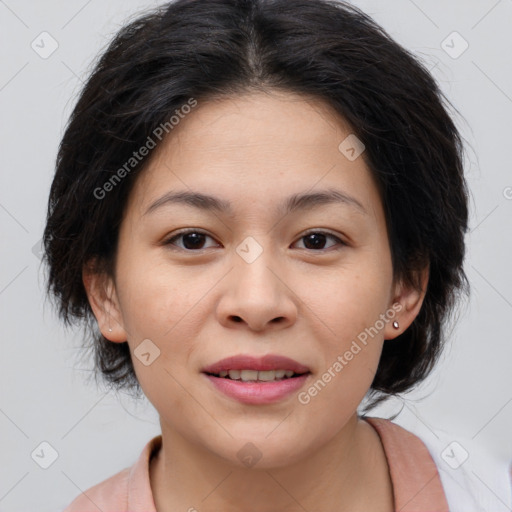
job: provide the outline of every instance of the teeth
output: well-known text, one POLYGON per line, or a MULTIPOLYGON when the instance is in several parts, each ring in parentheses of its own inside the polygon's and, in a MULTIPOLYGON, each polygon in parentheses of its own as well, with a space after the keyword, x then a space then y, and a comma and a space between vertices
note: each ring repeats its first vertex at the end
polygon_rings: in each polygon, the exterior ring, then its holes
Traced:
POLYGON ((224 378, 228 377, 233 380, 241 380, 245 382, 250 381, 269 381, 280 380, 284 378, 291 378, 294 374, 294 372, 290 370, 270 370, 266 371, 246 370, 231 370, 227 371, 223 371, 219 372, 219 377, 224 378))
POLYGON ((258 379, 262 381, 270 381, 275 380, 276 376, 276 372, 274 371, 259 371, 258 374, 258 379))
POLYGON ((240 370, 229 370, 228 375, 229 373, 229 378, 235 380, 240 380, 240 374, 241 374, 240 370))
POLYGON ((253 370, 241 370, 240 373, 240 377, 242 381, 253 381, 258 380, 258 373, 260 372, 253 370))

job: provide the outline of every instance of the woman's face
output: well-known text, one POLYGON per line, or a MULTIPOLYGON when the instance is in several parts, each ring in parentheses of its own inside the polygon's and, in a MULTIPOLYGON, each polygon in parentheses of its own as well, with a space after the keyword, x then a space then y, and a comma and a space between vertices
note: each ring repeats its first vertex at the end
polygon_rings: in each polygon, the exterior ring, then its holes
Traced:
POLYGON ((393 285, 391 258, 383 208, 376 186, 348 126, 321 102, 286 93, 257 93, 201 104, 184 117, 154 154, 151 163, 135 183, 120 230, 113 300, 109 320, 97 315, 103 334, 114 342, 128 341, 137 377, 145 393, 160 414, 163 433, 240 465, 246 456, 261 457, 258 467, 278 467, 294 462, 333 440, 349 424, 375 376, 384 339, 401 333, 391 326, 394 320, 409 324, 408 313, 395 305, 404 291, 393 285))

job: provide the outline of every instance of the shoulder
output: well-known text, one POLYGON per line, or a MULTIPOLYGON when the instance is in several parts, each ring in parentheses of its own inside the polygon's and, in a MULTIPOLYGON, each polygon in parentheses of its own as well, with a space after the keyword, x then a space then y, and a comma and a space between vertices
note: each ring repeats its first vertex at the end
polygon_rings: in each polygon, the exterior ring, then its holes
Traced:
POLYGON ((148 512, 156 512, 150 484, 149 469, 150 459, 160 450, 162 438, 158 435, 146 443, 138 459, 133 466, 124 469, 112 476, 81 493, 63 512, 122 512, 136 508, 140 508, 148 512))
POLYGON ((130 467, 123 470, 83 492, 72 501, 72 503, 62 512, 96 512, 100 510, 113 510, 112 507, 118 510, 125 510, 127 505, 128 488, 128 484, 130 473, 130 467))
MULTIPOLYGON (((387 419, 372 417, 363 418, 372 425, 379 435, 387 453, 392 450, 396 453, 406 451, 412 454, 411 451, 418 456, 426 457, 428 460, 432 460, 428 449, 419 437, 397 424, 387 419)), ((393 453, 388 454, 393 456, 393 453)))
POLYGON ((437 467, 427 447, 418 436, 389 420, 378 418, 370 418, 363 418, 376 430, 380 438, 386 457, 392 482, 397 510, 416 512, 423 510, 449 511, 448 505, 437 467))
POLYGON ((434 461, 429 450, 422 440, 416 435, 397 424, 387 419, 371 417, 363 418, 376 430, 381 440, 391 472, 396 474, 396 476, 402 475, 409 478, 411 471, 417 474, 420 470, 425 473, 430 475, 437 474, 437 466, 434 461))

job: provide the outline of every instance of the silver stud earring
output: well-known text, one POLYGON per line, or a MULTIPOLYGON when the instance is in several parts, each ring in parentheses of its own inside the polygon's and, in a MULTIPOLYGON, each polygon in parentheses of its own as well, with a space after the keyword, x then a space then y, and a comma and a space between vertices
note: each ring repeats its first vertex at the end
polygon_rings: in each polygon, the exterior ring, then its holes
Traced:
POLYGON ((107 329, 110 331, 108 332, 112 332, 112 328, 107 329))
POLYGON ((396 321, 394 321, 393 324, 392 324, 395 329, 399 329, 399 323, 396 321))

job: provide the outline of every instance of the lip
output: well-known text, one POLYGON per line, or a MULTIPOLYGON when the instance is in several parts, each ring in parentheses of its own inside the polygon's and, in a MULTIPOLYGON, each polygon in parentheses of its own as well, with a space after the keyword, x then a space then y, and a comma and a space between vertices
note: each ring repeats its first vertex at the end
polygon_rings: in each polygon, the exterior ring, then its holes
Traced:
POLYGON ((306 366, 288 357, 276 355, 268 355, 261 357, 256 357, 248 355, 239 355, 226 358, 204 368, 202 372, 214 387, 223 394, 245 404, 258 405, 271 404, 282 400, 300 389, 311 374, 310 369, 306 366), (217 374, 222 371, 233 370, 245 370, 243 369, 260 371, 277 370, 290 370, 302 375, 277 381, 269 381, 247 382, 218 377, 210 374, 217 374))
POLYGON ((291 370, 299 374, 310 372, 308 367, 290 358, 283 356, 270 354, 260 357, 256 357, 244 354, 233 356, 226 358, 206 367, 202 371, 205 373, 213 373, 217 374, 222 371, 235 370, 254 370, 258 371, 279 370, 291 370))
POLYGON ((311 374, 307 373, 302 375, 278 381, 259 382, 246 382, 224 378, 216 377, 212 375, 204 374, 218 391, 229 397, 246 404, 257 405, 271 404, 282 400, 300 389, 311 374))

